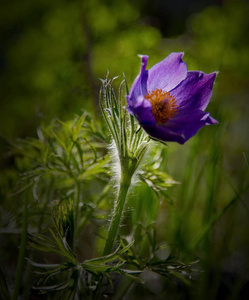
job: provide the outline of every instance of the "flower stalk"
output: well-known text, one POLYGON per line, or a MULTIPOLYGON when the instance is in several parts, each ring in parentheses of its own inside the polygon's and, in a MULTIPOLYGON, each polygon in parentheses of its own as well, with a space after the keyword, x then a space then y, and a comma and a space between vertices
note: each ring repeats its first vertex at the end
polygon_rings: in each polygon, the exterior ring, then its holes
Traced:
POLYGON ((127 194, 131 184, 131 177, 129 176, 125 176, 124 173, 122 177, 121 175, 120 185, 117 199, 109 229, 108 235, 105 246, 103 254, 104 255, 111 253, 113 246, 117 233, 120 223, 125 205, 127 197, 127 194))
MULTIPOLYGON (((126 81, 124 80, 120 83, 118 98, 116 98, 112 85, 113 80, 109 80, 108 77, 102 81, 102 87, 100 93, 100 105, 102 113, 113 139, 118 156, 119 170, 120 168, 119 188, 116 202, 114 208, 104 249, 103 255, 107 255, 111 253, 116 238, 127 200, 127 196, 130 188, 133 176, 140 164, 150 141, 146 133, 138 130, 140 126, 134 119, 134 118, 131 114, 128 120, 128 115, 122 95, 123 86, 126 81)), ((126 88, 126 93, 129 94, 128 88, 126 88)))

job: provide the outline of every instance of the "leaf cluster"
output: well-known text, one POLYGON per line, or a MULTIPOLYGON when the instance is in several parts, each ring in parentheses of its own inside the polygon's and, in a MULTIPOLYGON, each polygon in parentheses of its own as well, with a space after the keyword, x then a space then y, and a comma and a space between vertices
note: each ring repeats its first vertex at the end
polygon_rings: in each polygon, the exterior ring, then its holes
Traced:
MULTIPOLYGON (((35 139, 28 139, 20 140, 16 143, 12 144, 12 151, 15 156, 17 167, 23 172, 22 175, 28 179, 32 179, 47 174, 53 174, 57 179, 67 178, 67 185, 70 187, 70 183, 74 180, 78 180, 90 178, 99 172, 104 163, 98 168, 100 160, 99 156, 105 156, 105 133, 96 128, 95 124, 91 117, 85 113, 80 116, 76 116, 74 120, 66 123, 59 120, 55 120, 47 127, 39 127, 37 131, 39 137, 35 139)), ((107 162, 107 157, 101 159, 107 162)), ((63 186, 66 182, 65 180, 61 182, 63 186)))
POLYGON ((30 248, 45 252, 53 253, 62 258, 63 263, 59 264, 39 263, 32 261, 28 258, 28 262, 35 268, 35 273, 40 276, 34 288, 34 289, 45 292, 56 292, 59 299, 73 299, 84 296, 94 296, 95 294, 100 292, 98 288, 104 277, 105 277, 112 288, 113 288, 112 280, 110 274, 115 272, 130 277, 134 279, 134 275, 130 274, 137 274, 141 273, 124 269, 125 261, 122 255, 127 252, 133 243, 123 247, 119 246, 114 253, 109 255, 79 262, 67 242, 65 238, 58 233, 57 234, 52 230, 50 230, 51 238, 45 236, 40 234, 29 234, 28 239, 29 239, 28 244, 30 248))
MULTIPOLYGON (((180 262, 176 255, 172 249, 172 245, 165 243, 158 243, 157 238, 157 233, 155 223, 147 226, 143 226, 142 224, 138 224, 134 229, 134 231, 132 235, 135 241, 126 253, 125 256, 126 262, 130 269, 140 270, 141 274, 140 278, 143 278, 143 272, 151 271, 169 279, 177 277, 179 279, 185 284, 189 286, 191 285, 191 281, 192 275, 198 271, 193 267, 198 261, 186 263, 180 262)), ((128 244, 131 236, 123 236, 121 240, 122 245, 128 244)))

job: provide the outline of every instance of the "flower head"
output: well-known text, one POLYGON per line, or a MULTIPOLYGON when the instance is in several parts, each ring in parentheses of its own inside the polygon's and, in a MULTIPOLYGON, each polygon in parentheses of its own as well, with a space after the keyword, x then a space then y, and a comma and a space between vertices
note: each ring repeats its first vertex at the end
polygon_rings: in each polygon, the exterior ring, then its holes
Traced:
POLYGON ((205 125, 210 125, 219 123, 209 115, 205 110, 211 98, 213 84, 217 73, 206 74, 200 71, 188 71, 186 64, 182 61, 183 53, 172 53, 167 57, 155 65, 150 69, 146 71, 148 56, 141 56, 142 63, 140 72, 133 84, 129 95, 126 96, 128 107, 128 111, 136 117, 140 124, 151 137, 163 141, 174 141, 183 144, 190 138, 196 134, 199 129, 205 125))

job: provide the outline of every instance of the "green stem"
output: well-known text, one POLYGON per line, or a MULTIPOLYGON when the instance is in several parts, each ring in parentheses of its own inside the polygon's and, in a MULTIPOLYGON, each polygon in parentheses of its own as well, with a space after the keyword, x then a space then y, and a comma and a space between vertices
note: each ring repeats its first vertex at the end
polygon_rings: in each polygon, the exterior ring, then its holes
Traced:
POLYGON ((105 246, 104 250, 103 255, 107 255, 111 253, 116 236, 120 223, 124 207, 125 207, 126 199, 127 194, 131 183, 131 176, 123 175, 124 174, 121 175, 120 186, 117 201, 115 206, 114 211, 110 225, 108 235, 105 246))
POLYGON ((24 207, 22 227, 21 241, 19 253, 18 258, 16 276, 14 287, 14 290, 12 295, 11 300, 16 300, 18 297, 20 287, 23 276, 23 272, 25 256, 26 251, 27 235, 28 214, 28 210, 27 208, 28 204, 28 200, 27 191, 24 197, 24 207))

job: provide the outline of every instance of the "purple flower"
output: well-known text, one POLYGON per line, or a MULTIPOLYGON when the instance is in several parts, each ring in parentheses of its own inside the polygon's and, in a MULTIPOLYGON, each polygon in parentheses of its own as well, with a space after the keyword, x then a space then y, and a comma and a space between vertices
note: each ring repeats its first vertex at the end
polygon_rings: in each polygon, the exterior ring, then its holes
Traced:
POLYGON ((190 138, 196 134, 199 129, 205 125, 209 125, 219 123, 208 114, 205 110, 211 98, 213 84, 217 73, 206 74, 200 71, 187 71, 186 63, 182 61, 183 53, 171 53, 168 57, 155 65, 150 69, 146 71, 148 56, 141 56, 142 63, 140 73, 134 82, 131 89, 130 94, 126 96, 128 107, 128 111, 136 117, 140 124, 151 137, 163 141, 174 141, 183 144, 190 138))

